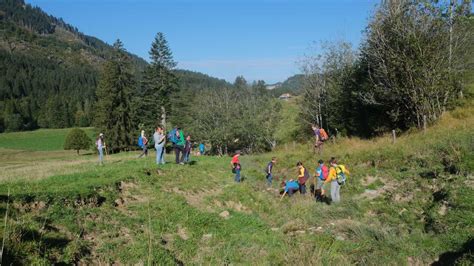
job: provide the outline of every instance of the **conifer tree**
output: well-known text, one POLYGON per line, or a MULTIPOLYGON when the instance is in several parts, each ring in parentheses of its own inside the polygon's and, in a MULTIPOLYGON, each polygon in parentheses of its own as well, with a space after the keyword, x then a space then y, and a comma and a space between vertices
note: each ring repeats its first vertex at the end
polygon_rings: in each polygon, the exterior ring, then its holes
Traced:
POLYGON ((106 144, 110 152, 116 152, 126 150, 132 145, 134 124, 133 123, 131 113, 131 102, 132 92, 135 85, 135 80, 131 69, 130 60, 127 55, 121 41, 117 40, 113 45, 116 53, 113 59, 105 63, 101 78, 96 93, 97 101, 95 107, 95 115, 94 119, 95 125, 99 130, 105 134, 106 144))
POLYGON ((159 123, 166 125, 166 118, 172 111, 171 96, 177 93, 177 78, 173 71, 177 64, 173 59, 173 56, 168 44, 163 33, 159 32, 152 43, 149 53, 151 61, 150 65, 146 69, 144 75, 144 80, 142 85, 142 89, 139 101, 140 106, 139 111, 139 121, 147 128, 152 128, 159 123))

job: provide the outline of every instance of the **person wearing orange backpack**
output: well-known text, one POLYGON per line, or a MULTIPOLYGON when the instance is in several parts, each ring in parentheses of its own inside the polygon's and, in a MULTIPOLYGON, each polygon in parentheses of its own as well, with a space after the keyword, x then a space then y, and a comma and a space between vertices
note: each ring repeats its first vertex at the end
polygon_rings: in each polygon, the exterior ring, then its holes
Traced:
POLYGON ((318 154, 320 154, 322 153, 324 141, 326 141, 329 137, 326 131, 321 127, 318 126, 320 125, 314 124, 316 125, 312 125, 313 132, 315 137, 315 144, 314 146, 315 150, 318 150, 318 154))

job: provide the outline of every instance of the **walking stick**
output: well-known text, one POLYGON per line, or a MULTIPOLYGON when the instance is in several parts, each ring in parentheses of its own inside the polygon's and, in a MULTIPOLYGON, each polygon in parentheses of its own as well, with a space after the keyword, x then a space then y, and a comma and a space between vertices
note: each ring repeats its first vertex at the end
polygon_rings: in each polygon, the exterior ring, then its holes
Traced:
POLYGON ((281 201, 284 197, 286 195, 286 191, 285 190, 280 200, 281 201))

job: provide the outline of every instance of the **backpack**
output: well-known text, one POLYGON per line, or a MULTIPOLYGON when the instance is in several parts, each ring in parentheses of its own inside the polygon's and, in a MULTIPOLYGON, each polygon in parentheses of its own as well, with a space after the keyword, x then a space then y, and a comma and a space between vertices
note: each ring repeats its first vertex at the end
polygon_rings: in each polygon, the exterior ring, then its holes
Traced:
POLYGON ((325 141, 328 140, 329 137, 326 131, 322 128, 320 128, 320 137, 321 141, 325 141))
POLYGON ((171 130, 168 134, 168 136, 167 136, 170 141, 175 144, 178 142, 178 137, 177 139, 176 133, 177 129, 175 128, 171 130))
POLYGON ((336 173, 336 180, 339 185, 344 185, 346 181, 346 176, 342 168, 339 165, 335 167, 336 173))
POLYGON ((321 167, 319 167, 315 170, 319 173, 319 179, 324 181, 325 180, 327 179, 328 175, 328 169, 326 165, 323 165, 321 169, 321 167))
POLYGON ((142 148, 143 148, 143 139, 141 135, 140 135, 138 139, 138 146, 142 148))

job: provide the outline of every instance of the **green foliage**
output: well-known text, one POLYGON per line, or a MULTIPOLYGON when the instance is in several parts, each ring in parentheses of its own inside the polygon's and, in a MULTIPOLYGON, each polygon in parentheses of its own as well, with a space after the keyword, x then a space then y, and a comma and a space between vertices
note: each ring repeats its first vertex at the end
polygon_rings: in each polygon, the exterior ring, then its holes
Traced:
POLYGON ((91 146, 92 141, 84 130, 77 128, 73 128, 68 134, 64 143, 64 149, 67 150, 76 150, 79 155, 79 150, 86 150, 90 148, 91 146))
POLYGON ((285 93, 289 93, 293 95, 298 95, 302 93, 304 84, 304 77, 306 77, 302 74, 297 74, 295 75, 290 77, 281 83, 277 84, 278 86, 272 90, 271 89, 271 94, 277 97, 285 93))
POLYGON ((132 106, 131 108, 132 93, 135 87, 135 81, 130 64, 130 60, 126 53, 120 40, 117 40, 114 44, 116 51, 116 57, 112 60, 105 63, 104 69, 96 93, 97 103, 96 101, 94 113, 95 114, 94 121, 97 129, 105 135, 107 147, 110 152, 116 152, 129 149, 133 143, 133 131, 136 127, 131 115, 132 106))

